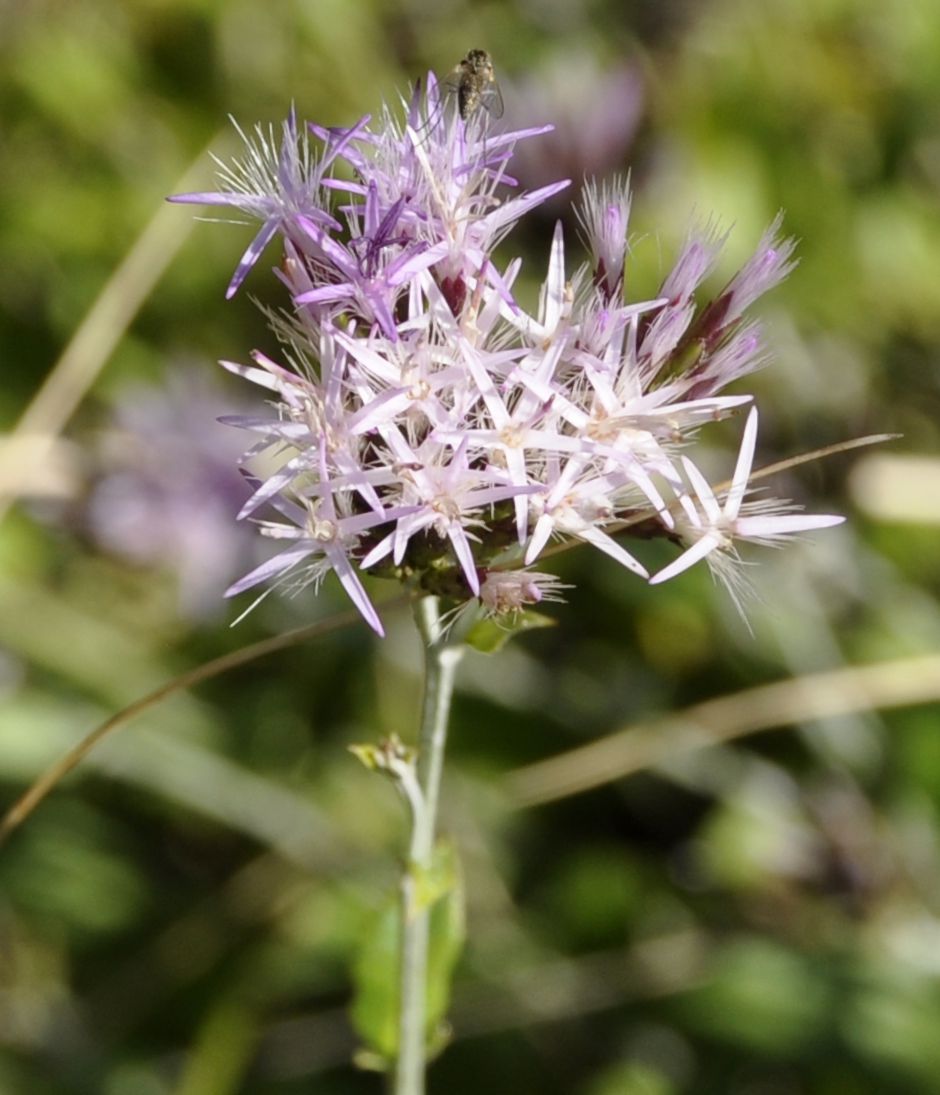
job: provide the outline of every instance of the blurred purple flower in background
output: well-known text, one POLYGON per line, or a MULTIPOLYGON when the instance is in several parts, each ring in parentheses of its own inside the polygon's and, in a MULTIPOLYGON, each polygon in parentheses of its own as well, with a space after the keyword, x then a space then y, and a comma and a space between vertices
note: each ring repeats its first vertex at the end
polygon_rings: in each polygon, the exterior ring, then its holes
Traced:
MULTIPOLYGON (((578 188, 586 177, 603 177, 625 170, 628 153, 646 107, 643 78, 638 68, 622 59, 611 67, 602 68, 594 52, 585 48, 555 53, 520 81, 502 79, 508 124, 513 127, 523 119, 533 122, 550 122, 554 129, 543 138, 519 146, 513 158, 513 175, 525 186, 539 186, 558 176, 569 177, 578 188)), ((555 196, 547 206, 555 214, 565 207, 564 196, 555 196)))
POLYGON ((101 472, 91 490, 86 517, 91 533, 102 548, 137 565, 159 567, 177 575, 180 614, 193 621, 218 616, 221 595, 234 576, 258 557, 256 535, 233 519, 250 491, 236 465, 244 446, 240 433, 215 421, 222 409, 241 409, 202 368, 170 369, 159 384, 130 383, 122 392, 114 410, 113 421, 102 437, 99 452, 101 472))

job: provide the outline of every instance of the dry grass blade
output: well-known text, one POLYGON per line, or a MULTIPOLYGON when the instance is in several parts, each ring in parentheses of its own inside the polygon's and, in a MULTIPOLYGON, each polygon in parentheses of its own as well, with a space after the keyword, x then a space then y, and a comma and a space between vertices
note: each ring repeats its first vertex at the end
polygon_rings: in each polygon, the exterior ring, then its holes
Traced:
POLYGON ((514 805, 525 807, 551 802, 606 784, 665 761, 674 756, 764 730, 800 722, 863 711, 908 706, 940 700, 940 653, 863 666, 844 668, 762 686, 700 703, 677 713, 651 719, 614 733, 590 744, 513 771, 506 777, 506 788, 514 805))
MULTIPOLYGON (((903 435, 895 433, 886 433, 865 436, 840 442, 781 460, 752 472, 750 479, 760 479, 803 464, 858 449, 899 439, 903 435)), ((726 481, 720 488, 725 489, 730 486, 730 481, 726 481)))
MULTIPOLYGON (((348 611, 307 627, 296 629, 245 647, 207 662, 177 677, 115 714, 87 735, 44 772, 11 807, 0 822, 0 844, 32 813, 63 777, 75 768, 90 751, 104 739, 137 717, 174 694, 256 660, 347 626, 360 618, 356 611, 348 611)), ((397 600, 386 604, 390 608, 397 600)))
MULTIPOLYGON (((62 430, 107 362, 121 338, 166 268, 191 231, 192 219, 180 216, 178 209, 162 203, 103 288, 0 451, 0 521, 24 486, 22 478, 23 469, 46 459, 53 450, 58 433, 62 430), (29 443, 29 465, 22 459, 25 443, 29 443)), ((207 149, 202 149, 173 189, 185 191, 202 172, 207 149)))

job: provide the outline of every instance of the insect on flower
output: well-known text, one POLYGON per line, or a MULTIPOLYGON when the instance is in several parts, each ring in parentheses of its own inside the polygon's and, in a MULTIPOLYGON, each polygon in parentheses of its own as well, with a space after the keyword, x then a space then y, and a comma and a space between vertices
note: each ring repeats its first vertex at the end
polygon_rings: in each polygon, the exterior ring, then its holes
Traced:
POLYGON ((458 113, 465 122, 481 107, 494 119, 502 118, 504 107, 501 92, 495 76, 494 68, 488 53, 481 49, 472 49, 454 68, 442 83, 447 93, 456 97, 458 113))

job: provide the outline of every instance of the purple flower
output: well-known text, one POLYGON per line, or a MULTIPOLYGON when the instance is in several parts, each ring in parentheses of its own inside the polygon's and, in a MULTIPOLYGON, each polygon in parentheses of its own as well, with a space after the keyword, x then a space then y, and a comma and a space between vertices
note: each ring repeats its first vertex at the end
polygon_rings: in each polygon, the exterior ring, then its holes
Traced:
POLYGON ((790 503, 774 499, 744 501, 751 471, 756 443, 758 416, 757 407, 751 407, 731 484, 722 505, 696 466, 685 456, 681 460, 692 491, 678 496, 681 509, 676 521, 676 533, 688 546, 680 556, 650 579, 650 584, 658 584, 676 576, 702 559, 707 560, 715 575, 723 580, 734 597, 738 586, 740 557, 735 546, 737 540, 747 540, 767 546, 779 547, 796 533, 834 526, 845 521, 843 516, 803 514, 790 503))
POLYGON ((213 420, 228 400, 206 375, 185 368, 172 373, 165 388, 132 383, 120 394, 111 424, 104 433, 101 448, 102 473, 93 486, 86 513, 91 532, 102 547, 137 565, 159 566, 176 575, 180 612, 189 619, 201 620, 217 614, 222 592, 235 575, 256 558, 256 542, 247 529, 232 521, 246 495, 245 485, 234 464, 240 449, 237 436, 213 420))
POLYGON ((280 232, 292 239, 298 232, 297 217, 302 216, 317 219, 329 216, 322 205, 321 184, 323 173, 355 130, 351 130, 333 144, 320 162, 313 159, 305 135, 297 131, 295 114, 293 108, 283 126, 279 146, 272 128, 255 127, 253 140, 232 120, 246 147, 246 157, 227 165, 216 159, 223 187, 222 191, 181 194, 168 198, 171 202, 217 205, 237 209, 261 221, 262 226, 242 256, 226 292, 227 299, 233 296, 270 241, 280 232))
MULTIPOLYGON (((645 95, 640 66, 622 60, 607 68, 600 68, 595 53, 566 45, 527 78, 515 84, 503 80, 508 119, 532 119, 552 121, 552 131, 544 140, 523 145, 513 163, 513 173, 527 185, 541 185, 545 179, 561 174, 576 180, 603 176, 622 170, 644 111, 645 95)), ((561 202, 556 198, 550 203, 553 214, 560 212, 561 202)))
POLYGON ((517 144, 545 134, 547 126, 498 134, 483 110, 464 120, 443 105, 433 73, 404 106, 403 122, 386 109, 374 127, 367 118, 347 129, 308 128, 324 147, 316 159, 290 115, 279 147, 260 129, 243 163, 223 176, 223 191, 184 199, 234 206, 262 219, 262 229, 236 270, 234 288, 271 237, 282 236, 284 259, 276 274, 289 291, 291 309, 270 315, 281 361, 255 351, 253 365, 222 364, 263 388, 274 410, 226 419, 256 437, 243 462, 255 488, 240 517, 273 510, 278 518, 259 521, 262 534, 287 546, 230 588, 231 595, 265 583, 296 590, 334 573, 370 627, 382 634, 381 622, 362 582, 366 571, 444 595, 457 604, 477 598, 488 612, 515 612, 560 588, 549 575, 529 570, 552 538, 588 543, 643 579, 648 570, 614 535, 623 523, 682 542, 685 552, 651 580, 659 583, 703 558, 724 574, 741 538, 775 544, 796 531, 836 524, 840 518, 798 516, 782 503, 744 502, 756 438, 756 411, 751 411, 731 491, 721 505, 688 453, 698 430, 752 401, 749 395, 719 393, 765 360, 759 326, 744 318, 744 309, 791 270, 792 242, 779 239, 779 217, 769 228, 753 257, 711 303, 697 297, 724 241, 715 226, 694 229, 655 299, 629 302, 624 294, 630 196, 626 179, 585 185, 579 217, 591 262, 569 272, 562 227, 556 226, 537 304, 531 309, 514 291, 522 260, 498 264, 493 251, 523 215, 561 192, 565 181, 518 194, 507 168, 517 144))
POLYGON ((624 268, 628 247, 628 225, 631 202, 628 181, 618 178, 599 186, 592 180, 587 181, 581 209, 578 215, 592 260, 595 284, 609 300, 619 297, 623 290, 624 268))

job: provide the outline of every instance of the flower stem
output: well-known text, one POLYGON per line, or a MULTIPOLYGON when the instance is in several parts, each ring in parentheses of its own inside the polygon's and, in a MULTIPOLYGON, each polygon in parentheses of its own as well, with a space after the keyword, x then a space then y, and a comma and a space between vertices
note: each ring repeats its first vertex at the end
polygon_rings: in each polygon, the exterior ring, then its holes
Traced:
POLYGON ((449 643, 442 633, 438 599, 427 595, 415 604, 415 618, 425 651, 424 690, 419 740, 418 777, 420 792, 411 802, 412 828, 408 862, 401 881, 401 938, 399 1048, 393 1080, 392 1095, 423 1095, 425 1088, 426 998, 430 911, 420 894, 422 875, 431 867, 448 720, 456 671, 463 649, 462 643, 449 643))

